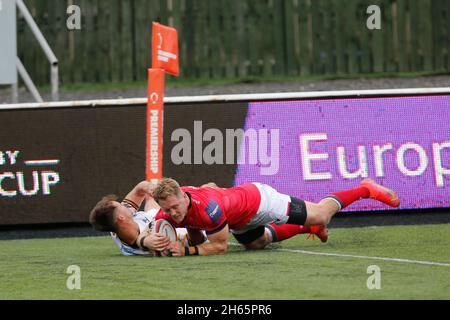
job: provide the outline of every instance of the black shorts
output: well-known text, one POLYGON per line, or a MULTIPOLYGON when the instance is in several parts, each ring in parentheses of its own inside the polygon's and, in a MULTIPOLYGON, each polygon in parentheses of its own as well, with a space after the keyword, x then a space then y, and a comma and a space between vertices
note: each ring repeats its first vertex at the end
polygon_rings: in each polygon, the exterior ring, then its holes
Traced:
POLYGON ((233 232, 233 235, 239 243, 244 245, 252 242, 264 235, 265 230, 265 226, 260 226, 241 234, 234 234, 233 232))

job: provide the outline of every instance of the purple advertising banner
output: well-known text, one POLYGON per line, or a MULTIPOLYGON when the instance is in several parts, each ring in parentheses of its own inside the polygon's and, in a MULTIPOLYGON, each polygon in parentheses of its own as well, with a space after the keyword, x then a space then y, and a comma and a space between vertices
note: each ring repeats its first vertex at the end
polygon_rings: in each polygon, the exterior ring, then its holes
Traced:
MULTIPOLYGON (((317 202, 331 192, 353 188, 367 176, 397 192, 401 201, 400 209, 436 208, 450 207, 450 95, 440 96, 422 96, 375 98, 366 98, 263 102, 250 103, 246 121, 234 185, 252 181, 269 184, 279 191, 309 201, 317 202)), ((392 208, 372 200, 362 200, 351 205, 346 211, 387 210, 392 208)))

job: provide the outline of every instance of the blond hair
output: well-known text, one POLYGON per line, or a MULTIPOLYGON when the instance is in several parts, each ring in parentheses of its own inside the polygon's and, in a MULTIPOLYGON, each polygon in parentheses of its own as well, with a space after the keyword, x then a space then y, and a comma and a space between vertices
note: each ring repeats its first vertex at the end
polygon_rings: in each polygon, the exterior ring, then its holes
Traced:
POLYGON ((173 195, 177 196, 178 197, 182 195, 182 192, 180 186, 177 181, 171 178, 162 178, 164 179, 160 180, 153 192, 153 197, 156 202, 160 200, 165 200, 168 196, 173 195))

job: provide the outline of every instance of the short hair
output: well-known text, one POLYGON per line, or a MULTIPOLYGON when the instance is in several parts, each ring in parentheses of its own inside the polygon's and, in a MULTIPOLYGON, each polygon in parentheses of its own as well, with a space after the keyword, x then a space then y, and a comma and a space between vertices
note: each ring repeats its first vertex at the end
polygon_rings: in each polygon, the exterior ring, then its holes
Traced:
POLYGON ((117 201, 118 197, 115 195, 109 195, 102 198, 95 206, 90 213, 89 221, 95 230, 109 232, 116 232, 117 228, 116 229, 115 212, 116 206, 112 201, 117 201))
POLYGON ((178 197, 182 195, 182 192, 180 186, 177 181, 171 178, 164 178, 159 181, 159 182, 154 190, 152 194, 155 201, 157 202, 160 200, 165 200, 168 196, 173 195, 174 195, 178 197))

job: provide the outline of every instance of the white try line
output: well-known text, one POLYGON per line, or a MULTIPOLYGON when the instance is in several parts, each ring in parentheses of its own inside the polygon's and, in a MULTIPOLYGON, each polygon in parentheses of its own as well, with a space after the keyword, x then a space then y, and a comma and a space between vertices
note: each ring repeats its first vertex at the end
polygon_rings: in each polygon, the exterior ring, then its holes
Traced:
MULTIPOLYGON (((272 250, 276 251, 280 251, 284 252, 297 253, 313 255, 326 256, 340 257, 349 258, 362 259, 377 260, 393 262, 408 263, 413 264, 428 265, 437 266, 450 267, 450 263, 444 263, 427 261, 415 260, 396 258, 391 258, 371 256, 364 256, 347 254, 333 253, 318 252, 310 251, 295 249, 287 249, 280 248, 272 250)), ((234 243, 230 243, 230 245, 235 246, 240 246, 240 244, 234 243)))

